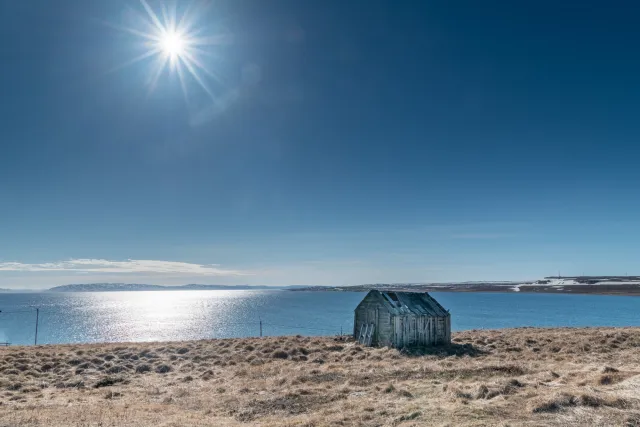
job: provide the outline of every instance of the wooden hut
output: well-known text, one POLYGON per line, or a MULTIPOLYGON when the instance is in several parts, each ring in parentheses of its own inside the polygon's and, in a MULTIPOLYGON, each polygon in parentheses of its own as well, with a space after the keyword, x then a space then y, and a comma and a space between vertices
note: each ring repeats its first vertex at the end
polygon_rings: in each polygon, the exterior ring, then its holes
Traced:
POLYGON ((398 292, 371 290, 355 309, 354 324, 354 338, 364 345, 396 347, 397 348, 449 344, 451 340, 451 330, 450 313, 426 292, 398 292))

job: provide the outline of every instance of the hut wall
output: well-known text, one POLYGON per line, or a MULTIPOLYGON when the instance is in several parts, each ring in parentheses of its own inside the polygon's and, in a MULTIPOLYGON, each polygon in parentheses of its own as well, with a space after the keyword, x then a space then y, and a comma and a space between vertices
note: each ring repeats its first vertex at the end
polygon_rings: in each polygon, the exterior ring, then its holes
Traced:
POLYGON ((416 346, 425 346, 443 344, 449 344, 451 339, 450 320, 450 316, 444 317, 419 316, 411 314, 405 315, 391 315, 389 343, 381 341, 379 345, 390 345, 397 348, 416 346))
POLYGON ((429 345, 433 344, 432 334, 430 328, 431 328, 432 318, 427 316, 421 316, 418 318, 417 331, 417 341, 416 345, 423 346, 429 345))
POLYGON ((355 311, 354 334, 355 339, 358 339, 362 325, 374 323, 375 327, 374 333, 372 341, 372 345, 378 345, 380 330, 378 318, 379 314, 388 313, 380 300, 373 295, 369 294, 360 304, 355 311))
POLYGON ((393 335, 391 319, 391 315, 386 309, 382 308, 378 310, 377 337, 377 344, 380 346, 392 346, 392 335, 393 335))
POLYGON ((402 331, 401 316, 392 316, 392 346, 396 348, 400 348, 402 340, 402 331))
POLYGON ((446 319, 446 329, 445 344, 450 344, 451 342, 451 316, 447 316, 446 319))
POLYGON ((436 332, 435 343, 437 344, 441 344, 446 343, 447 330, 446 325, 446 318, 442 317, 438 317, 437 319, 436 317, 436 332))

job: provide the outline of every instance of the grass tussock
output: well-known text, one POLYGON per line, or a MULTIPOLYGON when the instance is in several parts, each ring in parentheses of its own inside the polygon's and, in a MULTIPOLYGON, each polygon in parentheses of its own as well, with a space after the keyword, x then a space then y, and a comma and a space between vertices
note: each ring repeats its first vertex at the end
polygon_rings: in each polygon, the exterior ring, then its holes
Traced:
POLYGON ((623 409, 629 406, 629 402, 625 399, 608 396, 602 396, 586 393, 581 394, 577 396, 564 392, 555 394, 550 397, 544 397, 531 401, 531 408, 533 413, 552 412, 556 412, 564 410, 568 408, 579 406, 594 408, 607 407, 623 409))
POLYGON ((0 348, 0 425, 21 426, 79 426, 107 425, 151 427, 176 426, 299 426, 520 425, 583 425, 591 420, 605 420, 607 425, 640 426, 640 351, 640 329, 627 328, 557 329, 524 328, 498 331, 470 331, 455 333, 451 346, 422 349, 367 348, 345 339, 300 336, 196 341, 175 343, 133 343, 0 348))

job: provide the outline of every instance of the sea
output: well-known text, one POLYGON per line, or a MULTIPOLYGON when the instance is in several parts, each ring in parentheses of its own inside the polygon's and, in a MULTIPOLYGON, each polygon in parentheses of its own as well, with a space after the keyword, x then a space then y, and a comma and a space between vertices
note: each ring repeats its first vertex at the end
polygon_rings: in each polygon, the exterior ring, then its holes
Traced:
MULTIPOLYGON (((0 293, 0 342, 15 345, 34 345, 37 325, 37 344, 116 342, 172 341, 218 338, 290 335, 328 335, 349 334, 353 332, 353 311, 365 294, 354 292, 316 292, 271 290, 233 291, 171 291, 80 293, 0 293)), ((431 292, 433 296, 452 314, 452 330, 488 329, 526 327, 640 326, 640 297, 588 295, 512 293, 461 293, 431 292)))

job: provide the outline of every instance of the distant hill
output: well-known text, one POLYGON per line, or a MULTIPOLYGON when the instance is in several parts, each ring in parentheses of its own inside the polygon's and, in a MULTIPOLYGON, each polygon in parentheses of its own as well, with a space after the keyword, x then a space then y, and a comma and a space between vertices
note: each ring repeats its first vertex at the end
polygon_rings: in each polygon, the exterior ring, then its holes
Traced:
POLYGON ((349 292, 366 292, 373 289, 392 291, 423 292, 492 292, 549 293, 617 295, 640 296, 640 276, 628 276, 552 276, 539 280, 511 282, 507 281, 475 282, 447 283, 409 283, 371 284, 344 286, 322 287, 314 286, 290 289, 294 291, 326 291, 349 292))
POLYGON ((235 286, 221 285, 214 285, 192 284, 173 286, 168 286, 144 284, 108 283, 92 283, 90 284, 76 284, 57 286, 48 290, 51 292, 108 292, 131 291, 164 291, 187 290, 252 290, 277 289, 277 287, 242 285, 235 286))

